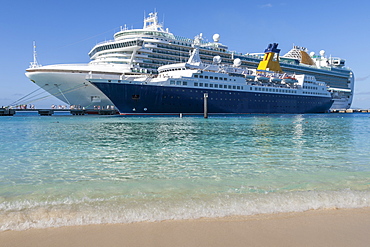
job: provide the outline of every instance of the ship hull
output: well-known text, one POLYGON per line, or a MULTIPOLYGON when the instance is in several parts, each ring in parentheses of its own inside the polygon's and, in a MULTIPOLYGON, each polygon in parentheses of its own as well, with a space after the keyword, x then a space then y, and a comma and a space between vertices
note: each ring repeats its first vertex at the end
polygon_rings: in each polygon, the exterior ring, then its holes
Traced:
MULTIPOLYGON (((114 104, 99 90, 85 79, 93 73, 97 74, 101 73, 104 77, 109 77, 109 72, 106 68, 99 70, 95 69, 91 66, 80 66, 80 68, 71 68, 65 69, 66 66, 46 66, 29 70, 26 75, 30 80, 53 96, 71 106, 89 109, 108 107, 114 104), (99 72, 105 70, 107 72, 99 72)), ((123 72, 110 72, 116 79, 123 72)))
POLYGON ((204 93, 208 93, 207 103, 208 113, 222 114, 231 113, 235 114, 256 113, 289 113, 293 114, 312 113, 323 113, 328 112, 333 102, 330 97, 309 96, 297 95, 286 95, 267 93, 239 91, 215 90, 206 89, 202 90, 198 88, 175 87, 118 83, 111 83, 92 81, 92 83, 111 99, 122 115, 129 114, 177 114, 181 113, 200 114, 204 112, 204 93))

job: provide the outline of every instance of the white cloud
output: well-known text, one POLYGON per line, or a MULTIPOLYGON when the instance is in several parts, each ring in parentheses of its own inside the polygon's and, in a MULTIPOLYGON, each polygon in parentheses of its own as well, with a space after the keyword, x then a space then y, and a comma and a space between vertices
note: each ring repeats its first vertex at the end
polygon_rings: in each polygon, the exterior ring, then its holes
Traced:
POLYGON ((264 8, 270 8, 274 6, 270 3, 262 5, 259 7, 264 8))
POLYGON ((360 77, 356 78, 355 76, 355 81, 363 81, 369 78, 370 76, 370 75, 366 75, 368 76, 360 77))

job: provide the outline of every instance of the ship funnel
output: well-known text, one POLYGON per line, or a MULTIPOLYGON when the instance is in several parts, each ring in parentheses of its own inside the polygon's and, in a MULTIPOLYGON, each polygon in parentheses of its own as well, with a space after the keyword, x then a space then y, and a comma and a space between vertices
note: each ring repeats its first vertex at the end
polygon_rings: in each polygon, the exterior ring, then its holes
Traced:
POLYGON ((274 44, 269 44, 267 48, 265 50, 265 54, 263 60, 260 62, 258 67, 257 70, 266 70, 278 72, 282 73, 282 70, 279 63, 279 57, 280 49, 277 49, 278 44, 276 43, 272 43, 274 44), (275 55, 276 53, 276 57, 275 55))

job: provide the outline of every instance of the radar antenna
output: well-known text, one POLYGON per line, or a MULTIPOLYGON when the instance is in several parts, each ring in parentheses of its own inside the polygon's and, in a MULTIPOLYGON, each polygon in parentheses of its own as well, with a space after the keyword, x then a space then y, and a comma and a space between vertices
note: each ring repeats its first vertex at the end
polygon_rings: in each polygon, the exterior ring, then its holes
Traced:
POLYGON ((30 63, 30 68, 36 68, 41 66, 39 63, 38 65, 37 58, 36 46, 35 41, 33 41, 33 62, 30 63))

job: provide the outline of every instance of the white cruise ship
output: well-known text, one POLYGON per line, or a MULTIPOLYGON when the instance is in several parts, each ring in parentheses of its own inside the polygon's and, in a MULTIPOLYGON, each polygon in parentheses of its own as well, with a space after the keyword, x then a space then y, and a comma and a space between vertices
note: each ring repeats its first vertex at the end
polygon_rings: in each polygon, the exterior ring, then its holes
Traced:
MULTIPOLYGON (((89 53, 91 62, 87 64, 64 64, 41 66, 35 60, 27 70, 26 75, 30 80, 51 94, 69 105, 89 109, 110 107, 114 104, 101 92, 86 79, 92 76, 104 78, 108 75, 117 76, 152 74, 157 74, 158 67, 168 64, 186 62, 195 40, 176 36, 163 27, 158 21, 157 13, 150 13, 148 18, 144 18, 144 26, 140 29, 131 29, 123 28, 118 32, 114 34, 114 40, 102 42, 94 46, 89 53)), ((352 103, 354 84, 354 74, 350 69, 345 67, 345 60, 337 58, 327 58, 322 50, 319 55, 307 54, 307 49, 295 45, 292 50, 280 58, 280 65, 284 72, 292 74, 303 74, 315 76, 317 80, 325 82, 334 99, 332 109, 348 109, 352 103)), ((231 65, 236 58, 241 59, 241 66, 252 69, 256 69, 264 54, 245 54, 229 51, 227 47, 219 42, 221 36, 214 34, 212 42, 201 42, 199 51, 202 62, 211 63, 214 57, 218 56, 222 59, 221 63, 231 65)))

